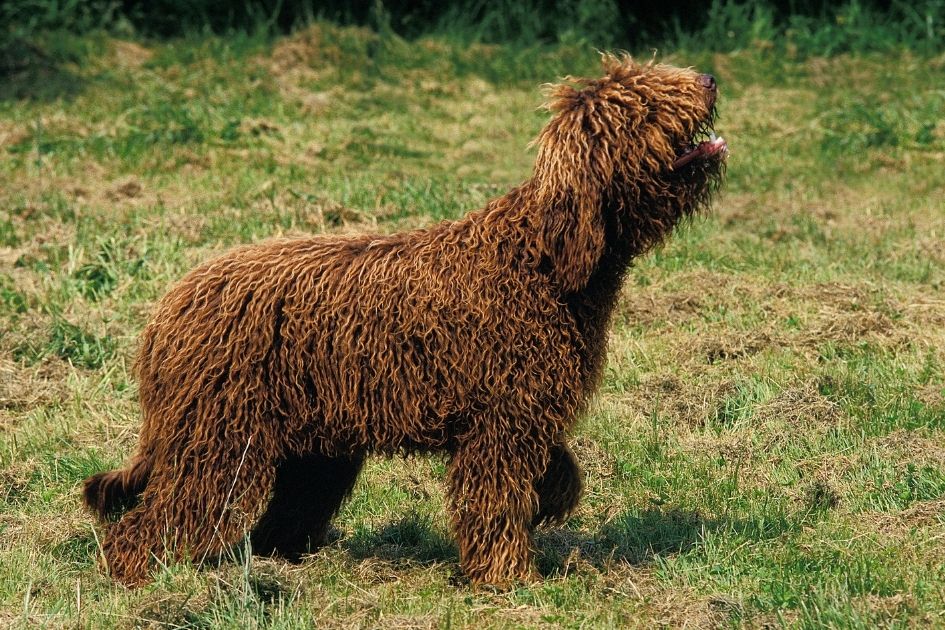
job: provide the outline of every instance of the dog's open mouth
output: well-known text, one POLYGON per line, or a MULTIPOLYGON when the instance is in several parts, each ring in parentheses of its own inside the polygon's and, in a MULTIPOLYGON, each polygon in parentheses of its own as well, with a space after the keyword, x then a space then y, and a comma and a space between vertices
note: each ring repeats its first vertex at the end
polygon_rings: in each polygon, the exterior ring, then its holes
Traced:
POLYGON ((726 141, 720 136, 717 137, 714 131, 709 134, 708 139, 697 143, 691 142, 676 159, 673 164, 673 170, 678 169, 697 159, 716 156, 723 161, 728 156, 728 149, 726 141))

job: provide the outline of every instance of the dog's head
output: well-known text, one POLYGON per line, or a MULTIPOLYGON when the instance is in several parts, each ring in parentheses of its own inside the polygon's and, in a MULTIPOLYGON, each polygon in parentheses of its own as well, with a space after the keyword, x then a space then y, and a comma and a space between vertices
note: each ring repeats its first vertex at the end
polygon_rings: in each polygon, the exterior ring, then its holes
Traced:
POLYGON ((560 259, 559 275, 566 288, 578 288, 589 272, 595 256, 610 240, 619 239, 634 255, 659 242, 684 217, 705 206, 721 180, 728 149, 725 141, 715 136, 713 129, 718 88, 711 75, 654 63, 637 64, 628 56, 603 56, 605 76, 598 79, 573 79, 551 87, 549 109, 555 114, 536 141, 539 147, 534 179, 545 205, 546 249, 553 258, 560 259))

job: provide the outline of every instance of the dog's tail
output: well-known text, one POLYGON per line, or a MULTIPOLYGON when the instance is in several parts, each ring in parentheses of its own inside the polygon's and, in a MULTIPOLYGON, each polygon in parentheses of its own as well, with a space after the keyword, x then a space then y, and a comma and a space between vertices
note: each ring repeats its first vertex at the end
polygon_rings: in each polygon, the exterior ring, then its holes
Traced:
POLYGON ((99 473, 86 479, 84 484, 83 499, 86 506, 94 512, 103 520, 113 520, 136 504, 139 496, 146 488, 152 469, 152 462, 150 457, 138 454, 127 468, 99 473))

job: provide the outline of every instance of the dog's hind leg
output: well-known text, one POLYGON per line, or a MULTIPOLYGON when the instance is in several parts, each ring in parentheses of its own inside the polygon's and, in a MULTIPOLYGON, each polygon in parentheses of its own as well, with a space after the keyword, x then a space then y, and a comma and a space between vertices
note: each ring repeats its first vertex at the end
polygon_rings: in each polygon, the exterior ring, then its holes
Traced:
POLYGON ((536 574, 532 562, 532 548, 531 525, 538 506, 538 498, 535 487, 547 451, 530 439, 494 430, 497 421, 481 433, 466 438, 453 455, 449 463, 449 485, 451 521, 458 543, 462 568, 474 584, 483 583, 506 585, 515 581, 532 579, 536 574))
POLYGON ((277 555, 293 560, 323 544, 332 518, 337 512, 353 487, 364 462, 364 455, 330 457, 319 454, 310 454, 303 456, 293 456, 280 463, 277 470, 273 494, 267 509, 255 527, 251 537, 253 552, 262 555, 277 555))
POLYGON ((165 563, 170 560, 188 558, 197 563, 215 559, 237 544, 263 510, 275 477, 275 468, 264 444, 254 444, 251 436, 241 440, 230 433, 224 432, 214 444, 184 443, 170 462, 157 462, 138 505, 107 529, 102 551, 113 578, 130 586, 146 582, 155 563, 165 563))
POLYGON ((562 524, 578 505, 583 489, 582 474, 573 453, 566 443, 562 443, 553 446, 550 450, 550 457, 544 472, 536 483, 536 491, 538 495, 538 509, 533 519, 533 526, 548 524, 562 524))

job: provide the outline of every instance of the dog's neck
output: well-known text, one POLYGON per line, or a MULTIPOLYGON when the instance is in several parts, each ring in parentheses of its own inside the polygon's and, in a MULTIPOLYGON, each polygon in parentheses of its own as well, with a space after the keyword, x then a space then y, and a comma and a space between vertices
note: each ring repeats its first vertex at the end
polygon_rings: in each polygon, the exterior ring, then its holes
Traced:
MULTIPOLYGON (((548 212, 568 212, 568 208, 540 206, 536 202, 535 184, 530 180, 501 197, 493 200, 481 211, 470 216, 473 222, 490 228, 476 230, 478 237, 500 235, 492 245, 505 264, 516 264, 547 277, 562 303, 566 305, 573 317, 582 341, 579 350, 585 359, 586 391, 588 396, 599 381, 602 371, 609 328, 623 282, 633 259, 647 251, 669 233, 687 212, 677 211, 668 204, 655 204, 644 212, 634 212, 626 200, 621 204, 605 198, 603 202, 616 205, 596 209, 596 214, 600 219, 601 239, 590 239, 578 234, 587 224, 559 226, 549 221, 548 212), (601 243, 595 251, 580 251, 581 261, 587 263, 580 276, 574 274, 572 269, 558 269, 555 264, 573 264, 572 260, 549 248, 550 237, 547 232, 548 224, 554 225, 559 240, 552 243, 560 247, 560 233, 568 237, 576 233, 581 243, 601 243)), ((569 244, 565 243, 563 249, 567 252, 569 244)))
POLYGON ((560 217, 549 218, 549 213, 559 213, 568 218, 569 208, 549 207, 536 204, 535 182, 529 180, 502 197, 492 200, 480 214, 477 221, 498 228, 485 233, 502 235, 502 242, 495 244, 507 254, 512 254, 520 263, 547 276, 563 301, 574 307, 575 316, 581 320, 600 322, 600 328, 606 327, 624 277, 634 257, 646 251, 653 244, 646 236, 671 229, 666 215, 660 217, 661 226, 625 224, 640 221, 636 214, 610 208, 595 208, 594 213, 600 220, 595 225, 576 216, 573 225, 555 223, 560 217), (599 230, 599 235, 592 237, 582 234, 582 230, 599 230), (571 238, 588 249, 583 250, 566 241, 571 238), (549 224, 558 230, 553 236, 548 234, 549 224), (571 260, 579 255, 580 261, 571 260), (565 250, 563 254, 554 247, 565 250))
POLYGON ((594 207, 590 220, 572 210, 567 202, 553 207, 535 202, 537 184, 531 179, 502 196, 489 202, 476 221, 496 228, 486 233, 502 235, 500 248, 514 255, 525 266, 535 268, 549 277, 563 299, 586 296, 599 304, 612 304, 633 258, 645 253, 664 239, 689 212, 676 204, 647 202, 637 198, 632 201, 626 199, 615 200, 601 194, 599 203, 607 207, 594 207))

